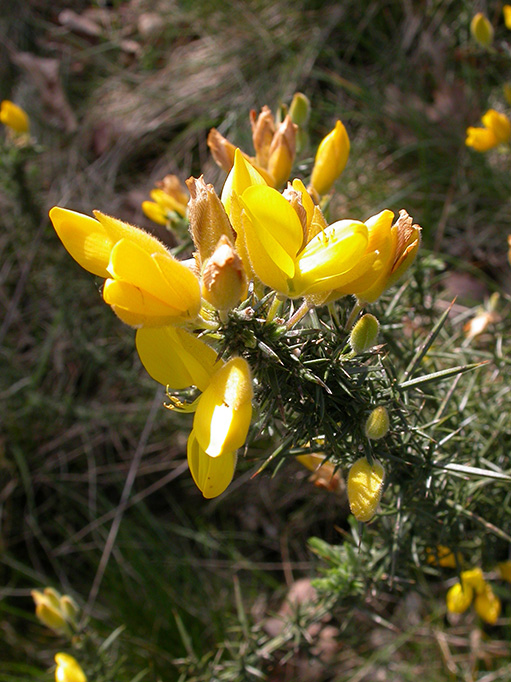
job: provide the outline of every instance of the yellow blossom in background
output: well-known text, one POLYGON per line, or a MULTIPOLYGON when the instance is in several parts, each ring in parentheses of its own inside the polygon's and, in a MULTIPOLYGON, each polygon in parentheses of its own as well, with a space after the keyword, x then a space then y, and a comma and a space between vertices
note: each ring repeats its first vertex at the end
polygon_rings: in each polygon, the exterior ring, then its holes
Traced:
POLYGON ((77 660, 71 655, 64 653, 57 653, 55 656, 55 660, 57 664, 55 672, 55 678, 56 682, 87 682, 87 678, 83 670, 77 660))
POLYGON ((59 237, 70 254, 83 268, 96 275, 106 279, 103 289, 103 299, 124 322, 132 326, 163 326, 172 323, 181 323, 195 319, 200 307, 200 289, 198 280, 191 270, 175 259, 161 242, 145 231, 95 211, 95 218, 55 206, 50 212, 50 218, 59 237))
POLYGON ((504 5, 503 8, 503 12, 504 22, 507 29, 511 30, 511 5, 504 5))
POLYGON ((13 131, 18 134, 24 134, 29 132, 30 125, 28 116, 24 110, 9 100, 3 100, 0 105, 0 122, 13 131))
POLYGON ((473 588, 467 585, 463 586, 458 582, 449 589, 446 596, 446 603, 448 611, 452 613, 463 613, 470 607, 473 596, 473 588))
POLYGON ((158 224, 165 225, 176 221, 178 217, 184 218, 186 215, 189 197, 185 189, 176 175, 167 175, 161 182, 157 183, 157 188, 152 190, 150 194, 152 201, 144 201, 142 204, 142 210, 146 216, 158 224))
POLYGON ((503 93, 507 103, 511 106, 511 82, 506 82, 503 86, 503 93))
POLYGON ((45 625, 58 634, 65 635, 71 637, 76 626, 76 622, 79 611, 78 607, 73 599, 68 595, 62 595, 56 590, 50 587, 46 587, 43 591, 37 590, 32 590, 31 595, 34 601, 36 617, 45 625))
POLYGON ((446 568, 455 568, 462 563, 462 555, 458 551, 455 556, 454 552, 451 549, 443 545, 437 545, 436 548, 426 548, 427 563, 446 568))
POLYGON ((313 473, 309 480, 317 487, 326 489, 331 492, 340 492, 344 489, 343 480, 338 470, 337 472, 333 463, 327 460, 325 455, 320 453, 297 455, 295 459, 313 473))
POLYGON ((491 588, 488 584, 485 584, 485 588, 476 597, 474 603, 474 607, 479 617, 487 623, 493 625, 496 623, 501 611, 501 604, 500 599, 496 596, 491 588))
POLYGON ((384 469, 380 462, 374 459, 371 465, 365 457, 356 461, 351 467, 348 474, 347 485, 348 499, 351 512, 359 522, 368 522, 372 519, 376 512, 380 501, 383 490, 384 476, 384 469))
POLYGON ((350 143, 348 135, 342 122, 338 120, 335 127, 321 142, 318 148, 316 155, 310 183, 312 187, 320 196, 328 193, 336 179, 340 176, 344 169, 348 159, 350 148, 350 143))
POLYGON ((485 585, 486 585, 482 571, 480 568, 476 568, 467 570, 461 572, 460 577, 462 585, 465 587, 467 586, 473 588, 477 594, 481 593, 485 589, 485 585))
POLYGON ((497 567, 500 577, 507 582, 511 583, 511 561, 508 560, 504 562, 500 562, 497 567))
POLYGON ((494 31, 493 27, 489 20, 482 12, 478 12, 473 16, 470 26, 471 33, 476 42, 483 47, 489 47, 493 41, 494 31))
POLYGON ((511 121, 505 114, 500 113, 493 109, 489 109, 481 118, 484 127, 471 127, 467 128, 467 135, 465 144, 476 151, 483 152, 487 151, 501 144, 505 144, 509 142, 511 138, 511 121))

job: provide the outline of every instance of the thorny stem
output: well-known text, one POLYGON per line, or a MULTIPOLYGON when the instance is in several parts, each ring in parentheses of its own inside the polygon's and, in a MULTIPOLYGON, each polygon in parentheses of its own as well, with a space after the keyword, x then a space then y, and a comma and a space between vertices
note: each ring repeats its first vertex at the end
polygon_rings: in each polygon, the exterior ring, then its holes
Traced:
POLYGON ((289 330, 299 321, 305 316, 310 309, 309 303, 305 300, 301 305, 292 316, 291 316, 286 325, 286 328, 289 330))

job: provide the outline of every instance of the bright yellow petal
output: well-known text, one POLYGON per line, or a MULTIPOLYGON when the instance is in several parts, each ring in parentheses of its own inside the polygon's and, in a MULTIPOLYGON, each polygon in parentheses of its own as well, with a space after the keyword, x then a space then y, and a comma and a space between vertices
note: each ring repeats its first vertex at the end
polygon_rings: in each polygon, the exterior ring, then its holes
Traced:
POLYGON ((181 389, 194 385, 202 391, 206 389, 214 372, 223 365, 222 360, 218 359, 216 351, 198 338, 183 329, 172 326, 154 328, 143 328, 138 330, 136 336, 136 347, 141 361, 149 375, 158 382, 175 390, 181 389))
POLYGON ((157 203, 150 201, 144 201, 141 206, 144 213, 149 219, 156 223, 164 226, 168 224, 168 219, 166 215, 162 209, 157 203))
POLYGON ((255 185, 259 185, 266 186, 267 184, 262 176, 244 157, 240 150, 236 149, 235 153, 234 164, 225 182, 221 196, 221 200, 228 215, 230 214, 230 209, 231 195, 234 193, 240 195, 249 187, 255 185))
POLYGON ((151 198, 163 209, 170 211, 176 212, 183 217, 186 215, 186 204, 183 204, 174 197, 161 189, 155 189, 150 192, 151 198))
POLYGON ((172 319, 180 316, 181 312, 177 309, 172 307, 167 303, 156 298, 147 292, 130 283, 118 280, 106 279, 103 289, 103 299, 108 304, 145 318, 158 318, 160 324, 164 318, 170 323, 172 319))
POLYGON ((180 309, 185 316, 192 318, 198 314, 200 306, 200 289, 199 280, 188 267, 168 254, 155 254, 151 257, 156 264, 165 280, 169 294, 169 301, 180 309))
POLYGON ((133 226, 115 218, 106 215, 98 211, 94 211, 94 215, 104 228, 114 244, 122 239, 128 239, 150 254, 156 253, 169 254, 168 250, 158 239, 139 227, 133 226))
POLYGON ((66 209, 54 206, 49 213, 50 218, 59 237, 67 251, 87 271, 104 278, 110 277, 107 269, 112 249, 114 243, 102 225, 94 218, 66 209))
POLYGON ((499 142, 493 130, 485 128, 469 127, 466 132, 467 136, 465 142, 466 146, 472 147, 476 151, 481 152, 485 152, 497 146, 499 142))
POLYGON ((232 480, 236 465, 237 457, 235 452, 226 452, 222 456, 214 458, 207 455, 200 446, 192 429, 188 440, 187 457, 189 466, 192 477, 195 483, 202 493, 205 498, 210 499, 216 497, 225 491, 232 480))

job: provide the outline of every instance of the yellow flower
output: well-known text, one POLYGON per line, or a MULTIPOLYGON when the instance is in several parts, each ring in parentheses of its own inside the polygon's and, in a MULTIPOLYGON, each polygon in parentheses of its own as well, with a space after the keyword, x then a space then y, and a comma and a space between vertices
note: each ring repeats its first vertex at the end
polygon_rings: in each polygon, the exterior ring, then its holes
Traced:
POLYGON ((72 633, 71 625, 76 625, 75 620, 78 612, 78 608, 72 598, 67 595, 62 595, 51 587, 46 587, 42 592, 38 590, 32 590, 31 595, 34 601, 36 617, 45 625, 58 634, 62 634, 71 637, 72 633))
POLYGON ((503 8, 503 15, 506 28, 507 28, 511 31, 511 5, 504 5, 503 8))
POLYGON ((95 211, 96 219, 59 207, 53 207, 49 213, 57 234, 72 257, 84 268, 90 272, 106 279, 103 289, 103 299, 125 323, 134 326, 162 326, 171 323, 183 323, 196 317, 200 307, 200 291, 198 279, 187 267, 175 259, 161 242, 145 231, 95 211))
POLYGON ((200 339, 181 328, 172 326, 144 327, 136 331, 136 347, 141 361, 149 375, 158 382, 174 390, 179 390, 193 385, 203 392, 207 387, 214 373, 223 365, 223 361, 217 358, 217 353, 213 348, 200 339))
POLYGON ((344 490, 343 480, 340 474, 336 469, 333 463, 327 460, 325 455, 320 453, 297 455, 296 460, 312 472, 310 479, 317 487, 326 489, 331 492, 339 493, 344 490))
POLYGON ((474 604, 475 609, 480 618, 489 624, 494 625, 499 617, 501 610, 501 604, 500 599, 496 596, 491 588, 488 584, 485 584, 485 588, 481 593, 476 596, 474 604))
POLYGON ((458 582, 450 588, 447 593, 446 598, 447 609, 452 613, 463 613, 468 609, 472 601, 473 595, 473 588, 468 585, 463 585, 458 582))
POLYGON ((395 276, 399 276, 412 260, 418 247, 418 225, 406 230, 406 238, 400 231, 398 224, 392 227, 393 212, 386 210, 364 222, 353 220, 340 220, 327 227, 319 208, 315 207, 302 183, 295 181, 292 186, 299 198, 296 205, 287 196, 289 189, 282 195, 272 188, 261 185, 252 185, 243 191, 240 201, 243 208, 241 227, 234 224, 239 239, 243 239, 251 268, 260 281, 281 294, 292 298, 323 295, 323 302, 349 294, 359 294, 363 300, 374 300, 395 276))
POLYGON ((232 480, 236 464, 236 450, 245 443, 252 414, 252 388, 250 368, 244 358, 236 357, 230 360, 213 375, 209 384, 198 401, 193 424, 193 428, 188 440, 187 454, 190 471, 197 486, 206 498, 216 497, 224 491, 232 480))
POLYGON ((311 185, 319 195, 325 195, 331 188, 336 179, 341 175, 346 165, 350 149, 350 143, 348 135, 342 122, 338 120, 335 127, 321 142, 317 151, 311 177, 311 185))
POLYGON ((367 522, 371 520, 375 514, 382 495, 384 479, 384 469, 380 462, 374 459, 372 466, 364 456, 355 462, 350 469, 348 476, 347 485, 348 499, 351 511, 357 520, 361 522, 367 522))
POLYGON ((465 143, 467 146, 472 147, 475 151, 484 152, 489 150, 501 144, 505 144, 509 142, 511 138, 511 122, 507 116, 490 108, 481 118, 484 127, 480 128, 472 127, 467 128, 467 135, 465 143))
POLYGON ((477 594, 481 593, 486 589, 486 584, 481 568, 475 568, 464 571, 462 571, 460 577, 463 587, 470 587, 474 589, 477 594))
POLYGON ((0 110, 0 122, 18 134, 24 134, 29 132, 29 119, 25 111, 20 107, 8 100, 1 101, 0 110))
POLYGON ((74 657, 65 653, 57 653, 55 656, 55 660, 57 664, 55 672, 55 678, 56 682, 87 682, 87 678, 82 668, 74 657))
POLYGON ((479 44, 483 47, 489 47, 493 41, 494 31, 493 27, 487 17, 483 13, 479 12, 473 16, 470 26, 470 30, 473 37, 476 41, 479 44))

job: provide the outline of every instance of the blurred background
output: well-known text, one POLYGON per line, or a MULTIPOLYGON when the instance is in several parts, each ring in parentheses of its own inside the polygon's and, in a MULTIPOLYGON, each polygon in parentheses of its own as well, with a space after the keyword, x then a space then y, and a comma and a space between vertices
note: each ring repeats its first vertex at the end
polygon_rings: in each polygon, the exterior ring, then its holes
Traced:
MULTIPOLYGON (((314 487, 295 463, 251 480, 256 461, 245 461, 224 497, 206 502, 188 475, 184 452, 190 422, 161 407, 166 395, 145 373, 134 350, 133 331, 120 323, 102 301, 97 280, 71 261, 48 222, 47 211, 54 204, 90 214, 94 208, 154 231, 171 244, 173 239, 145 218, 140 207, 157 181, 170 172, 184 179, 201 174, 219 190, 226 175, 214 164, 205 142, 211 126, 251 153, 250 110, 289 104, 296 90, 310 98, 309 145, 295 171, 306 177, 319 140, 342 118, 351 139, 351 156, 331 205, 331 217, 363 219, 387 207, 395 211, 405 207, 423 228, 424 252, 439 260, 445 298, 469 306, 481 304, 496 290, 509 291, 511 269, 507 259, 507 236, 511 231, 509 152, 477 153, 465 146, 465 132, 490 107, 506 111, 502 85, 510 78, 510 34, 502 19, 502 4, 443 0, 245 1, 140 0, 103 2, 28 0, 20 4, 3 0, 0 16, 0 98, 13 100, 28 112, 35 147, 20 158, 4 148, 0 168, 0 553, 1 593, 0 680, 51 679, 55 638, 35 618, 29 589, 50 584, 74 596, 89 611, 100 634, 125 624, 118 655, 129 672, 118 679, 132 680, 142 668, 150 680, 415 680, 470 680, 476 647, 469 627, 447 635, 443 629, 443 593, 427 605, 417 594, 408 600, 378 594, 383 610, 375 617, 364 603, 355 611, 340 648, 335 644, 345 625, 281 606, 290 588, 299 604, 307 604, 317 560, 306 543, 311 536, 338 543, 349 512, 345 498, 314 487), (492 50, 483 49, 469 35, 472 15, 483 8, 496 30, 492 50), (285 636, 272 615, 282 610, 290 624, 285 636), (244 655, 250 655, 255 673, 238 666, 244 655)), ((510 661, 506 642, 490 642, 487 656, 510 661)), ((486 681, 508 679, 503 666, 497 676, 477 677, 486 681)))

